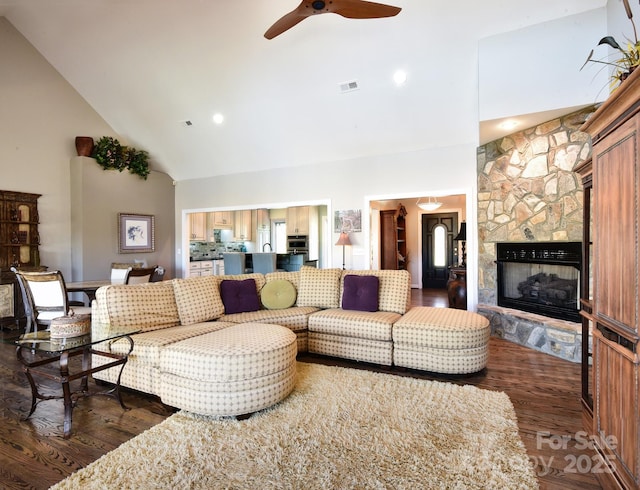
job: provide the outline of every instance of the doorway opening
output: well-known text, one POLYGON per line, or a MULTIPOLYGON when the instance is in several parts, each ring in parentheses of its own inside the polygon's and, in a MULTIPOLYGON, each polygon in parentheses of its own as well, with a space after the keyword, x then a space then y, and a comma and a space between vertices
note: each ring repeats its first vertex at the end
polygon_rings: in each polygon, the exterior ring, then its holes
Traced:
MULTIPOLYGON (((383 248, 381 246, 381 229, 382 211, 396 209, 401 205, 405 206, 407 213, 405 218, 406 228, 406 249, 407 269, 411 274, 411 288, 423 289, 423 248, 422 217, 432 215, 436 213, 453 213, 456 217, 456 227, 467 218, 470 193, 459 190, 451 190, 446 192, 431 193, 427 192, 396 197, 371 196, 366 199, 369 216, 367 220, 369 228, 369 234, 368 238, 370 247, 369 269, 381 269, 383 248), (437 196, 436 200, 442 204, 437 210, 428 211, 418 206, 418 202, 426 202, 429 196, 437 196)), ((447 257, 447 261, 457 265, 458 252, 457 248, 461 242, 453 241, 452 247, 454 255, 453 259, 447 257)), ((455 230, 454 238, 459 230, 455 230)), ((447 252, 445 247, 445 258, 447 252)))
POLYGON ((287 240, 286 223, 284 219, 278 219, 272 221, 272 238, 273 252, 281 254, 287 253, 287 240))

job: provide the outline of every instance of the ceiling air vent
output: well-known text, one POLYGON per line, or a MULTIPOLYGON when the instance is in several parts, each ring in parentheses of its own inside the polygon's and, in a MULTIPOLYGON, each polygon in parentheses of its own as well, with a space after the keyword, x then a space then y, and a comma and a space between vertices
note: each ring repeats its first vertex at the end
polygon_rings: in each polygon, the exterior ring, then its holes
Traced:
POLYGON ((346 93, 354 91, 359 89, 358 82, 355 80, 346 82, 339 84, 341 93, 346 93))

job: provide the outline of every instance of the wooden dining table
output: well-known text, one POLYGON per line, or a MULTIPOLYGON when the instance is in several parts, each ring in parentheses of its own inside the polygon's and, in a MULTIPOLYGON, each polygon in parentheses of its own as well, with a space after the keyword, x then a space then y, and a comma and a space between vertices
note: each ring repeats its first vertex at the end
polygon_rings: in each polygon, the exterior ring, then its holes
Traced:
POLYGON ((111 285, 112 283, 110 279, 106 279, 104 280, 98 280, 86 281, 72 282, 66 283, 67 292, 82 292, 86 294, 90 302, 94 300, 97 289, 103 286, 111 285))

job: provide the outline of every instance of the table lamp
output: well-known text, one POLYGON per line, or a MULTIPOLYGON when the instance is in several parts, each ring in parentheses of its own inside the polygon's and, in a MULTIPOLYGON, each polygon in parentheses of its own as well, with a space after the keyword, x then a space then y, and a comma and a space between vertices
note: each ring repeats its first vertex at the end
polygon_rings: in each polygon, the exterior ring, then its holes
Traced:
POLYGON ((462 267, 466 267, 466 222, 462 221, 458 235, 454 239, 454 241, 462 241, 462 263, 460 264, 462 267))

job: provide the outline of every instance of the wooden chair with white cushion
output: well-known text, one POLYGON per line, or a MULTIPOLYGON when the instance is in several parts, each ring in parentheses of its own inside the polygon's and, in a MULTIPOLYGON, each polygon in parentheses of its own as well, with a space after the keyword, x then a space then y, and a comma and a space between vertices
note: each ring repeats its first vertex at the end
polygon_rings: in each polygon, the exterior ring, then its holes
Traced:
POLYGON ((27 318, 26 332, 37 331, 39 325, 49 329, 52 319, 73 314, 91 314, 91 307, 70 306, 64 279, 61 271, 33 272, 22 271, 15 268, 10 269, 15 273, 21 290, 25 311, 27 318))
POLYGON ((161 266, 156 266, 155 271, 150 280, 150 282, 159 282, 164 280, 165 270, 165 268, 161 266))
POLYGON ((110 279, 112 284, 125 284, 128 271, 135 268, 141 268, 143 264, 137 263, 119 263, 115 262, 111 264, 111 272, 110 279))
POLYGON ((158 266, 148 268, 134 268, 128 269, 125 279, 125 284, 138 284, 151 282, 151 280, 155 273, 158 266))

